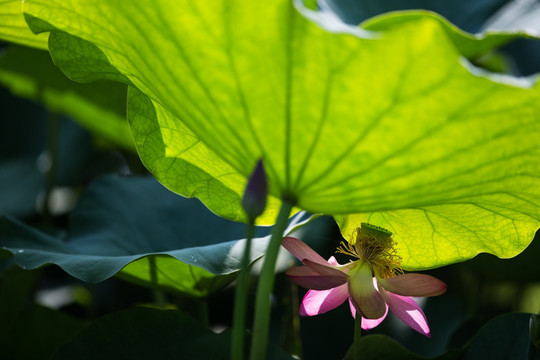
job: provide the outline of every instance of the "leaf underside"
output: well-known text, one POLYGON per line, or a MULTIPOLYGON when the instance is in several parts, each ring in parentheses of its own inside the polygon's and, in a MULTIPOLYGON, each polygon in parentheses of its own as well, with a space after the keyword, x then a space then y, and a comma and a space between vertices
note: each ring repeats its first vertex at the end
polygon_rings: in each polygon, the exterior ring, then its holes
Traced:
MULTIPOLYGON (((136 177, 122 178, 109 176, 94 182, 85 193, 71 217, 69 236, 67 240, 45 234, 11 218, 0 218, 0 246, 13 254, 16 262, 23 268, 32 269, 48 264, 56 264, 76 278, 89 282, 99 282, 117 274, 126 279, 145 285, 152 285, 151 260, 155 263, 157 285, 167 290, 180 292, 192 296, 206 296, 224 286, 234 278, 233 274, 240 269, 244 243, 245 225, 226 220, 212 214, 197 199, 186 199, 173 195, 152 178, 136 177)), ((266 229, 258 229, 252 247, 250 261, 254 261, 264 254, 267 244, 266 229)))
POLYGON ((272 0, 261 4, 228 0, 195 3, 187 1, 130 2, 129 6, 107 1, 53 0, 46 3, 25 0, 25 14, 34 31, 50 31, 50 50, 56 64, 73 79, 84 81, 100 78, 115 79, 129 84, 128 115, 139 154, 147 167, 168 188, 183 195, 199 197, 213 212, 231 219, 243 219, 239 198, 257 158, 263 158, 269 177, 271 197, 263 222, 273 221, 281 198, 295 199, 297 206, 312 212, 335 215, 345 236, 363 220, 392 230, 405 269, 425 269, 471 258, 482 251, 505 257, 515 256, 529 244, 539 224, 540 155, 539 86, 534 79, 518 79, 481 72, 468 62, 515 36, 515 34, 496 34, 474 37, 463 33, 432 13, 422 12, 385 14, 361 25, 373 32, 373 39, 330 33, 302 17, 288 0, 272 0))

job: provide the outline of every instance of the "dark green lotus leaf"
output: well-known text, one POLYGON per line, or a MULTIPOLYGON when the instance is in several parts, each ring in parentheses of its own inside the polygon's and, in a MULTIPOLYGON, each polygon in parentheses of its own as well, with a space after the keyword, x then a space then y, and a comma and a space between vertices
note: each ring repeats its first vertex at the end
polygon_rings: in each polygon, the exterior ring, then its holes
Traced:
POLYGON ((467 360, 482 359, 498 360, 511 359, 533 359, 529 357, 530 338, 529 331, 529 325, 531 314, 521 313, 511 313, 498 316, 490 320, 480 329, 466 346, 463 356, 459 359, 467 360))
MULTIPOLYGON (((230 274, 239 271, 244 242, 245 224, 228 221, 213 214, 196 199, 186 199, 173 194, 151 177, 129 177, 125 178, 110 176, 96 181, 86 191, 72 214, 68 239, 60 239, 31 228, 16 220, 6 217, 0 219, 0 246, 13 254, 16 262, 23 268, 32 269, 48 264, 56 264, 72 276, 88 282, 102 281, 118 273, 125 267, 121 275, 126 278, 144 284, 151 284, 151 273, 150 258, 155 262, 158 284, 163 288, 180 291, 195 296, 205 296, 232 280, 230 274)), ((254 238, 250 260, 254 261, 264 254, 267 244, 267 229, 259 227, 254 238)))
MULTIPOLYGON (((168 360, 179 359, 230 359, 230 333, 226 331, 219 334, 214 333, 205 325, 189 316, 174 310, 165 311, 148 308, 133 308, 104 316, 79 333, 62 347, 58 351, 51 359, 56 360, 66 360, 115 359, 119 360, 152 359, 168 360)), ((293 358, 277 348, 270 348, 268 352, 268 360, 290 360, 293 358)))

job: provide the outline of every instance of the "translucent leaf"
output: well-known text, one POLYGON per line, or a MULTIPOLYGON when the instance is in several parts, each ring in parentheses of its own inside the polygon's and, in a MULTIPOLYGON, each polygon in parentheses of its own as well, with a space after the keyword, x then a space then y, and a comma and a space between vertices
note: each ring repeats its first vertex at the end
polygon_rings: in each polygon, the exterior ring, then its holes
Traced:
POLYGON ((0 2, 0 39, 24 45, 43 49, 47 49, 48 34, 41 34, 37 35, 31 32, 26 23, 22 11, 22 0, 4 0, 0 2))
POLYGON ((463 33, 438 16, 425 12, 392 13, 366 21, 362 26, 367 37, 329 33, 303 17, 288 0, 273 0, 260 4, 242 1, 189 2, 156 1, 150 6, 142 1, 132 1, 128 7, 109 1, 50 1, 45 4, 30 0, 25 2, 26 17, 34 31, 50 31, 50 50, 56 63, 72 78, 86 81, 97 78, 115 79, 130 84, 129 116, 139 153, 145 164, 162 183, 177 193, 201 198, 216 214, 241 220, 240 193, 257 159, 263 158, 273 197, 263 221, 271 221, 281 198, 311 212, 338 215, 344 235, 363 219, 393 230, 405 268, 427 268, 463 260, 483 251, 506 257, 519 253, 530 242, 539 223, 540 124, 538 120, 540 88, 535 79, 522 79, 490 74, 473 67, 466 59, 484 54, 517 35, 504 33, 473 36, 463 33))

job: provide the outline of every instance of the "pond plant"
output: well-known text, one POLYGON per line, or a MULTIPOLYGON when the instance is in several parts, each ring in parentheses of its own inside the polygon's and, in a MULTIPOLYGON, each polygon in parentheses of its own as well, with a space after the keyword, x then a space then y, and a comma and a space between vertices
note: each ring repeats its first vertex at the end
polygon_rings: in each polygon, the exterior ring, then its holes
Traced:
MULTIPOLYGON (((2 128, 0 229, 2 330, 6 358, 185 358, 280 359, 322 357, 376 359, 534 358, 539 356, 538 273, 534 268, 534 236, 540 224, 540 86, 535 67, 525 75, 520 60, 537 56, 540 9, 532 2, 475 1, 435 6, 459 24, 426 9, 402 10, 413 6, 355 1, 227 0, 198 1, 10 0, 0 3, 0 37, 5 42, 0 59, 0 84, 26 103, 6 102, 2 128), (134 302, 144 306, 101 313, 90 305, 98 298, 86 284, 109 283, 113 277, 154 298, 134 302), (49 279, 62 276, 71 301, 88 312, 83 316, 43 306, 49 279), (316 352, 318 339, 308 327, 325 332, 350 333, 344 345, 336 344, 331 356, 316 352), (474 318, 490 290, 519 301, 474 318), (426 339, 419 340, 393 322, 390 312, 426 339), (346 302, 354 320, 339 318, 340 305, 346 302), (449 314, 429 310, 432 296, 449 314), (309 289, 301 301, 296 284, 309 289), (474 27, 455 13, 475 19, 474 27), (44 265, 60 266, 60 275, 44 265)), ((97 290, 101 297, 121 296, 97 290)))

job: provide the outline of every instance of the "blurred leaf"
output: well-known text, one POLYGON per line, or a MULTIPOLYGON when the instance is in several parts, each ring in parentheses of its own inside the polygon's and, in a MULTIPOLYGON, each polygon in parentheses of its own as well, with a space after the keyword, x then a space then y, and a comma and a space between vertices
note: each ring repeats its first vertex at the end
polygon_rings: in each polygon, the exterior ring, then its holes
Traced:
MULTIPOLYGON (((405 360, 424 360, 428 358, 420 356, 410 351, 393 339, 387 336, 375 334, 362 337, 360 343, 360 347, 361 359, 366 359, 405 360)), ((460 351, 451 351, 438 357, 429 358, 429 359, 436 360, 455 360, 460 359, 460 351)), ((351 346, 345 357, 346 360, 351 360, 355 359, 353 356, 354 346, 351 346)))
POLYGON ((0 2, 0 39, 24 45, 47 50, 48 34, 35 34, 30 31, 22 13, 22 0, 4 0, 0 2))
POLYGON ((0 162, 0 193, 2 194, 0 204, 0 214, 9 214, 13 216, 24 216, 32 213, 36 207, 36 200, 38 196, 45 188, 45 180, 43 175, 37 168, 35 159, 26 159, 22 158, 9 161, 4 161, 0 162))
POLYGON ((2 358, 15 360, 22 359, 30 360, 34 359, 38 360, 47 359, 62 345, 70 339, 85 326, 85 323, 60 312, 44 307, 36 305, 32 305, 18 318, 7 337, 1 339, 6 341, 4 342, 0 341, 2 345, 2 358))
POLYGON ((47 358, 55 352, 60 345, 69 339, 72 335, 83 327, 83 323, 64 314, 36 305, 31 302, 37 277, 36 271, 24 271, 17 267, 13 267, 2 274, 0 281, 0 330, 0 338, 1 358, 8 360, 26 359, 30 360, 47 358))
POLYGON ((36 271, 24 271, 16 267, 12 267, 2 273, 0 280, 0 323, 4 324, 0 328, 0 341, 4 339, 9 335, 10 329, 16 322, 17 317, 19 317, 27 304, 26 302, 32 292, 36 282, 36 271))
POLYGON ((37 197, 45 188, 45 175, 38 167, 37 159, 44 148, 46 140, 44 135, 46 131, 46 114, 42 109, 23 99, 14 98, 4 89, 0 89, 0 108, 2 108, 2 116, 0 123, 0 214, 8 214, 14 216, 27 216, 35 211, 37 197))
POLYGON ((55 113, 67 114, 91 131, 128 150, 134 150, 134 145, 128 125, 125 119, 126 98, 127 90, 125 86, 118 83, 106 81, 98 81, 91 84, 82 84, 71 81, 63 75, 53 63, 48 53, 39 50, 18 46, 10 46, 0 57, 0 83, 9 88, 15 95, 41 102, 55 113))
MULTIPOLYGON (((540 34, 540 23, 538 19, 540 15, 540 3, 535 0, 524 0, 522 1, 509 1, 486 22, 483 28, 492 29, 496 31, 504 30, 508 31, 519 30, 534 34, 538 37, 540 34)), ((513 59, 512 70, 514 74, 522 76, 531 75, 540 72, 540 64, 537 60, 540 56, 540 40, 521 39, 512 43, 502 50, 513 59)))
MULTIPOLYGON (((171 193, 152 178, 132 177, 128 178, 104 177, 91 185, 83 195, 71 217, 69 241, 65 241, 40 232, 10 218, 0 218, 0 246, 14 254, 15 261, 24 268, 36 268, 46 264, 56 264, 75 277, 88 282, 99 282, 111 277, 129 264, 121 273, 125 277, 147 285, 151 279, 147 256, 156 254, 158 284, 169 290, 173 289, 194 296, 205 296, 233 279, 228 275, 239 270, 245 240, 241 240, 245 231, 245 224, 228 221, 213 214, 197 200, 182 198, 171 193)), ((260 236, 269 232, 265 229, 258 229, 252 247, 250 260, 254 261, 265 253, 268 239, 260 236)))
POLYGON ((535 0, 523 0, 521 1, 509 1, 500 9, 487 20, 483 27, 492 31, 510 31, 514 32, 519 31, 523 31, 540 36, 540 25, 538 21, 540 14, 540 3, 535 0))
MULTIPOLYGON (((230 355, 230 335, 227 331, 220 334, 214 333, 205 326, 194 319, 175 310, 164 311, 148 308, 133 308, 105 316, 99 319, 68 342, 53 356, 52 360, 75 359, 85 360, 96 359, 115 359, 119 360, 154 359, 166 360, 173 359, 228 359, 230 355)), ((290 360, 293 358, 276 348, 269 348, 268 360, 290 360)))
POLYGON ((530 322, 530 336, 532 344, 538 348, 540 348, 540 317, 537 315, 531 315, 530 322))
POLYGON ((74 337, 71 341, 67 343, 53 356, 53 360, 92 359, 127 359, 131 360, 140 359, 177 359, 181 357, 187 359, 227 359, 229 355, 229 337, 212 333, 209 329, 192 318, 174 310, 163 311, 147 308, 135 308, 104 316, 74 337))
POLYGON ((480 0, 458 1, 420 0, 327 0, 319 2, 326 4, 339 15, 341 19, 352 24, 358 24, 367 19, 380 14, 392 11, 400 10, 421 9, 430 10, 440 14, 457 26, 464 30, 472 33, 479 32, 486 20, 496 12, 496 11, 509 0, 480 0))
POLYGON ((467 346, 462 358, 464 360, 489 359, 491 360, 516 359, 528 360, 530 339, 529 332, 529 320, 532 314, 504 314, 490 320, 486 325, 482 327, 467 346))
POLYGON ((425 269, 471 258, 482 251, 502 257, 514 256, 528 246, 539 224, 540 122, 540 86, 532 79, 520 79, 486 73, 470 65, 464 58, 477 56, 518 35, 502 33, 475 37, 461 32, 442 18, 427 12, 392 13, 369 20, 361 26, 377 38, 365 39, 347 34, 330 34, 302 17, 288 0, 267 1, 262 12, 258 4, 231 0, 208 3, 157 1, 150 7, 134 0, 128 7, 105 1, 50 1, 46 4, 30 0, 25 2, 26 17, 35 31, 51 31, 50 50, 56 63, 72 78, 86 81, 102 77, 131 83, 128 115, 140 156, 147 167, 167 187, 186 196, 196 196, 222 217, 241 219, 240 198, 248 176, 257 159, 262 158, 269 177, 271 200, 263 221, 273 221, 280 198, 295 201, 299 207, 315 213, 338 214, 361 213, 338 218, 345 236, 362 220, 393 230, 404 269, 425 269))
MULTIPOLYGON (((491 320, 483 327, 477 333, 464 348, 451 350, 439 356, 427 358, 413 353, 388 336, 375 334, 362 337, 360 343, 361 359, 369 359, 423 360, 421 359, 445 360, 461 359, 465 360, 474 359, 478 360, 483 359, 520 359, 527 360, 529 348, 529 322, 530 314, 505 314, 491 320)), ((345 359, 353 359, 352 345, 347 354, 345 359)))

